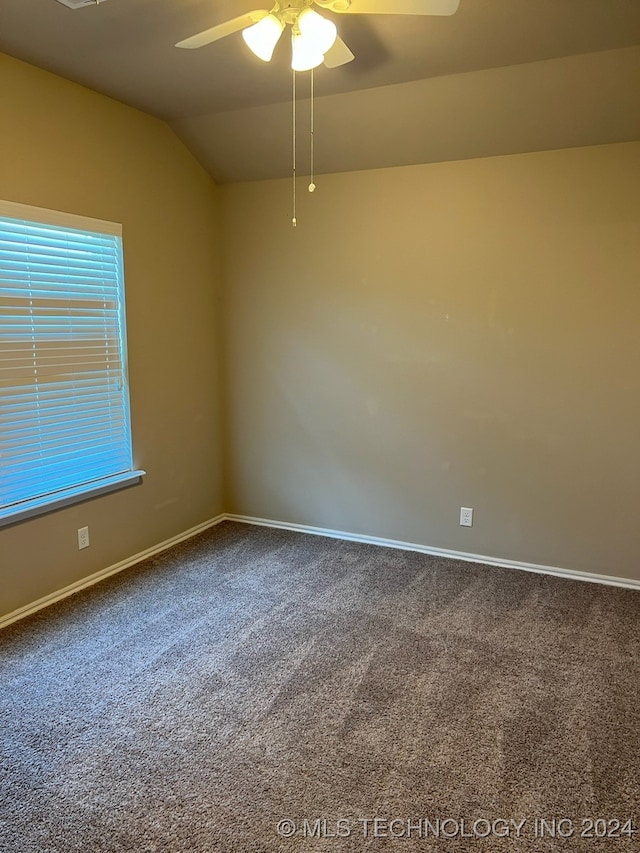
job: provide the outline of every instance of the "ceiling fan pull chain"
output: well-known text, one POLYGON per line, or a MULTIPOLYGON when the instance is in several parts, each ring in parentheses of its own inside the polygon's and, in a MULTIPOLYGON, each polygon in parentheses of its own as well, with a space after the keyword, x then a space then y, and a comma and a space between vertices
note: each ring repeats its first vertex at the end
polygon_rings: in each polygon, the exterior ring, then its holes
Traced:
POLYGON ((313 193, 316 188, 314 181, 314 70, 312 67, 311 72, 311 86, 310 101, 311 105, 310 126, 310 150, 311 154, 310 175, 309 192, 313 193))
POLYGON ((293 69, 292 74, 293 81, 292 88, 292 207, 293 211, 292 222, 293 227, 297 227, 296 208, 296 71, 293 69))

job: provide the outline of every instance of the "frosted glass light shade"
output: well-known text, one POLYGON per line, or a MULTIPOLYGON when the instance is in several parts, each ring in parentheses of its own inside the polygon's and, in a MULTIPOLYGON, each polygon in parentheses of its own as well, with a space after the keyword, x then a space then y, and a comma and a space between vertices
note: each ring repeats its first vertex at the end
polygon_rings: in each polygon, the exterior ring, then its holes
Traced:
POLYGON ((281 36, 285 24, 274 15, 269 14, 258 22, 247 29, 243 30, 242 35, 246 44, 257 57, 266 62, 271 60, 275 47, 281 36))
POLYGON ((318 50, 313 41, 308 40, 306 37, 300 34, 292 33, 292 57, 291 66, 294 71, 298 72, 307 71, 318 66, 323 63, 324 58, 323 54, 318 50))
POLYGON ((337 28, 333 22, 324 18, 310 8, 306 8, 300 14, 298 18, 298 28, 301 34, 309 43, 314 45, 318 52, 324 55, 335 43, 337 36, 337 28))

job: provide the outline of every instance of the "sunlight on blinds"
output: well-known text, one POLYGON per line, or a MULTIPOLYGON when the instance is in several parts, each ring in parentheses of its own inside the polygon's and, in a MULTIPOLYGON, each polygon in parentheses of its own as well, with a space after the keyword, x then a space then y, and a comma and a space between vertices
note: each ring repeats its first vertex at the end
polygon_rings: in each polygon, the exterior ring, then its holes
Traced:
MULTIPOLYGON (((75 494, 133 470, 126 361, 122 240, 120 234, 83 229, 53 222, 67 218, 77 225, 79 218, 51 213, 52 223, 3 215, 19 206, 0 203, 0 516, 24 509, 25 501, 42 505, 64 496, 68 489, 75 494)), ((120 228, 106 223, 113 232, 120 228)))

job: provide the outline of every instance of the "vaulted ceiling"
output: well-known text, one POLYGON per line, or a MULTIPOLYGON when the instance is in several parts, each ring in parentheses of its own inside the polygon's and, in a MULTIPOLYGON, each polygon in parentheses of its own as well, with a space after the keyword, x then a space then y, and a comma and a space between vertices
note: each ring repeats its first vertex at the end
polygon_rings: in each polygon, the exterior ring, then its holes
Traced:
MULTIPOLYGON (((453 17, 332 16, 357 59, 338 69, 319 68, 315 74, 317 172, 338 171, 640 139, 640 0, 463 0, 453 17)), ((286 176, 290 170, 291 76, 286 38, 279 44, 272 63, 266 65, 250 53, 238 33, 194 52, 175 49, 174 42, 261 5, 254 0, 109 0, 72 11, 54 0, 2 0, 0 7, 0 50, 94 89, 167 120, 219 182, 286 176)), ((308 75, 298 75, 300 132, 308 123, 308 75)))

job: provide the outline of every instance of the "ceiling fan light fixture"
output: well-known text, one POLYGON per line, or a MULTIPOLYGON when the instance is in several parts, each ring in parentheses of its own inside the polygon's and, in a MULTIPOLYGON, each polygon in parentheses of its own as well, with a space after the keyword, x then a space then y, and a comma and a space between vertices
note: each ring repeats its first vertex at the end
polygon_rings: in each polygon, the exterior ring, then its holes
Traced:
POLYGON ((294 71, 299 72, 308 71, 321 65, 324 59, 324 55, 317 48, 314 42, 297 33, 292 32, 292 57, 291 66, 294 71))
POLYGON ((266 62, 270 61, 273 55, 274 49, 280 38, 286 24, 273 14, 269 14, 253 25, 243 30, 242 35, 245 42, 250 49, 257 57, 266 62))
POLYGON ((335 43, 337 36, 337 29, 335 24, 331 21, 324 18, 310 8, 305 8, 299 15, 297 23, 297 27, 300 33, 309 43, 314 45, 318 52, 324 55, 335 43))

